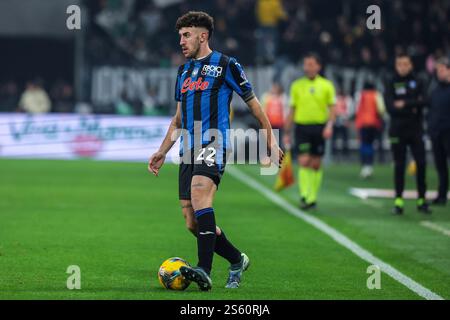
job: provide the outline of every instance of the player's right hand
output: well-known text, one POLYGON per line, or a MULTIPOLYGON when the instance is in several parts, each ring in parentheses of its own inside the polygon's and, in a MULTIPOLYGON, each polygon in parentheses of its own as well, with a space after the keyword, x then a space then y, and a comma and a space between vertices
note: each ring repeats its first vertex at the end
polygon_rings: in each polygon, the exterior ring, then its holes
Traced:
POLYGON ((156 176, 158 176, 159 170, 163 164, 165 160, 166 155, 163 153, 158 151, 158 152, 155 153, 150 157, 148 165, 148 171, 156 176))

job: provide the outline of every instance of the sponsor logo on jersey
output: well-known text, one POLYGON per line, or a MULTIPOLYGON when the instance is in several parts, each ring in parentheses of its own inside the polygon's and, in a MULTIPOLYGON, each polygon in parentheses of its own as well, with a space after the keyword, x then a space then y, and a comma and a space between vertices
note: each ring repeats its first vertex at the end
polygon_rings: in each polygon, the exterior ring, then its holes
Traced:
POLYGON ((181 90, 181 93, 185 93, 188 91, 196 91, 198 90, 203 91, 207 89, 209 85, 209 82, 207 81, 203 81, 203 77, 199 77, 196 81, 192 81, 192 79, 193 78, 189 77, 188 78, 184 80, 181 90))
POLYGON ((224 69, 220 66, 210 65, 204 65, 202 69, 201 74, 204 76, 216 77, 220 77, 222 74, 222 69, 224 69))

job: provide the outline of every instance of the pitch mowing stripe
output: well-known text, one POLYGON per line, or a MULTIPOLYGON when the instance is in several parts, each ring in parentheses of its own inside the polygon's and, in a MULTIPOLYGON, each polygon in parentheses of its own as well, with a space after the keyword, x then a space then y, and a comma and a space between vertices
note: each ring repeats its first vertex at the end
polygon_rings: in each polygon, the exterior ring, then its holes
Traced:
POLYGON ((434 231, 440 232, 442 234, 450 237, 450 230, 449 230, 434 223, 427 221, 421 221, 420 224, 421 225, 434 231))
POLYGON ((373 265, 377 265, 380 269, 392 278, 405 286, 420 296, 428 300, 444 300, 444 298, 433 292, 399 271, 387 263, 376 257, 371 253, 357 244, 335 229, 326 224, 321 220, 302 211, 295 207, 283 198, 254 179, 240 170, 230 166, 227 171, 236 179, 256 190, 289 213, 303 220, 326 234, 338 243, 351 251, 360 258, 373 265))

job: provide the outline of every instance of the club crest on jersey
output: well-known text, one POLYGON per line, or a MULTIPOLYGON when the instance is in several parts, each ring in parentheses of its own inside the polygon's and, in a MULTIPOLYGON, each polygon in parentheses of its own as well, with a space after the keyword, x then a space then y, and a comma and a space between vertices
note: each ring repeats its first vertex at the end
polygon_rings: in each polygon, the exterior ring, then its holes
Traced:
POLYGON ((244 72, 243 70, 240 75, 240 76, 243 81, 240 83, 238 84, 241 86, 247 83, 248 83, 248 81, 244 72))
POLYGON ((188 91, 196 91, 198 90, 203 91, 207 89, 209 85, 209 82, 207 81, 203 81, 203 77, 199 77, 196 81, 192 81, 192 79, 193 78, 189 77, 188 78, 184 80, 181 90, 181 93, 185 93, 188 91))
POLYGON ((222 67, 218 66, 210 65, 204 65, 202 69, 201 74, 204 76, 216 77, 220 77, 222 73, 222 67))

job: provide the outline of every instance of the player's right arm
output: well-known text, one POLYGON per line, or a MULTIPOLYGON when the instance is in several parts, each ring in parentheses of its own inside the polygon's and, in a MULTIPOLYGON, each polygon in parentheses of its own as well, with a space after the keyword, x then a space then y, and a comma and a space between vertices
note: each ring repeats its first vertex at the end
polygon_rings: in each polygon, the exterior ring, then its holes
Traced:
POLYGON ((290 149, 291 143, 291 135, 294 119, 294 108, 292 105, 289 109, 288 115, 286 116, 284 128, 283 142, 284 146, 288 149, 290 149))
POLYGON ((285 147, 289 149, 291 145, 291 136, 292 128, 294 124, 295 102, 297 93, 294 86, 292 85, 291 84, 290 91, 290 97, 289 106, 290 104, 289 112, 285 120, 284 129, 283 142, 285 146, 285 147))
POLYGON ((178 138, 180 134, 178 129, 182 128, 181 127, 181 104, 179 101, 177 104, 177 108, 175 116, 172 119, 168 129, 165 137, 158 151, 153 154, 149 159, 148 168, 149 172, 155 174, 153 175, 158 176, 159 170, 163 164, 165 160, 166 155, 172 147, 178 138))

